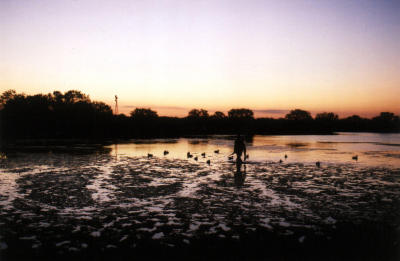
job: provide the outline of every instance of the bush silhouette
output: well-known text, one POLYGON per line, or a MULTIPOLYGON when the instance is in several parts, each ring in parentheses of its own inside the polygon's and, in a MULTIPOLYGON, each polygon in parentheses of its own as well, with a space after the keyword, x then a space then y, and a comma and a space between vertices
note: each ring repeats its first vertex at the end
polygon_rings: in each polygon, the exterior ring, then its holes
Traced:
POLYGON ((292 121, 308 121, 312 120, 312 116, 311 116, 310 112, 299 109, 294 109, 296 110, 291 110, 290 113, 286 114, 285 119, 292 121))
POLYGON ((231 109, 228 113, 228 117, 231 119, 254 119, 254 115, 253 111, 249 109, 242 108, 240 109, 231 109))
POLYGON ((208 111, 203 109, 194 109, 190 110, 187 117, 193 119, 207 119, 209 116, 208 111))
POLYGON ((154 119, 158 118, 158 116, 157 112, 152 110, 149 108, 137 108, 130 113, 130 114, 133 119, 140 120, 145 120, 154 119))

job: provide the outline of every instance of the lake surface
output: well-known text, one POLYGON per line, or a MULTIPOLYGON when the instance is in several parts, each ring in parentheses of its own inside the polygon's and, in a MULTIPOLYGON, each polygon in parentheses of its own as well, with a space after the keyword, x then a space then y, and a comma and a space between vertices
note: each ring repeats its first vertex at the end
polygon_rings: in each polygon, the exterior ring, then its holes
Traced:
MULTIPOLYGON (((278 161, 281 159, 286 162, 312 164, 319 160, 322 163, 349 163, 370 166, 400 167, 400 134, 352 133, 339 133, 336 135, 279 135, 275 136, 265 135, 255 135, 252 140, 247 140, 246 143, 251 162, 278 161), (358 160, 356 161, 351 158, 358 154, 358 160), (285 153, 288 157, 285 160, 285 153)), ((112 150, 112 154, 118 156, 144 156, 149 153, 159 157, 164 157, 163 153, 165 149, 169 151, 168 158, 186 159, 187 152, 191 152, 194 156, 198 156, 200 162, 209 160, 220 161, 227 160, 228 155, 232 153, 233 149, 234 136, 213 136, 206 138, 194 138, 138 140, 133 140, 129 143, 119 144, 115 144, 108 147, 112 150), (206 152, 206 158, 201 157, 202 152, 206 152), (219 154, 214 153, 215 150, 220 150, 219 154)))
POLYGON ((273 259, 298 260, 297 253, 304 253, 303 260, 311 260, 307 256, 313 256, 317 260, 329 259, 329 254, 336 255, 337 260, 398 260, 400 228, 400 138, 399 134, 339 133, 339 135, 275 136, 256 136, 247 141, 249 162, 238 166, 227 158, 232 150, 234 137, 220 136, 175 139, 135 140, 122 144, 113 144, 102 150, 91 152, 81 145, 70 151, 66 149, 40 152, 13 152, 0 157, 0 259, 56 259, 60 257, 70 260, 84 259, 109 260, 123 253, 128 257, 140 254, 145 257, 160 250, 179 256, 182 251, 188 254, 187 259, 191 259, 194 252, 205 261, 211 256, 250 259, 247 255, 258 254, 277 257, 273 259), (213 253, 203 250, 211 245, 216 246, 213 253), (191 152, 195 157, 187 159, 186 152, 191 152), (314 165, 317 160, 321 162, 321 168, 314 165), (352 160, 353 155, 358 155, 358 161, 352 160), (154 157, 146 157, 151 152, 154 157), (164 156, 164 150, 170 153, 164 156))

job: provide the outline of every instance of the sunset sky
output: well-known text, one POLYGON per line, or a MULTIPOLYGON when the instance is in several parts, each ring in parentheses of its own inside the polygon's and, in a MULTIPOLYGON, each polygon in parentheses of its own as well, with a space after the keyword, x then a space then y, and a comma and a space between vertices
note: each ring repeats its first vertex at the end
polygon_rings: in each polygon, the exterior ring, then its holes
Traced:
POLYGON ((76 89, 88 94, 94 100, 100 100, 112 105, 115 93, 119 98, 119 111, 127 113, 135 107, 150 107, 158 111, 159 115, 183 116, 192 108, 227 111, 231 108, 245 107, 255 110, 257 116, 280 117, 290 109, 299 108, 314 112, 333 111, 342 116, 357 114, 368 117, 376 115, 382 111, 400 112, 400 1, 298 1, 294 0, 288 1, 221 1, 213 0, 183 1, 61 0, 0 0, 0 92, 11 89, 28 94, 44 93, 76 89))

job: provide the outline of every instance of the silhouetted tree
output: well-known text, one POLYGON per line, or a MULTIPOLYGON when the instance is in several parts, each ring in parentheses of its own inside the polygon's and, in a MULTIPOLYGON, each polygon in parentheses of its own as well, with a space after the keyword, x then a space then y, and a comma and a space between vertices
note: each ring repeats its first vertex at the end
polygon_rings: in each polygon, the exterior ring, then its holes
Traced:
POLYGON ((368 126, 369 120, 362 118, 358 115, 353 115, 338 121, 340 122, 339 126, 339 130, 344 131, 366 131, 370 130, 370 127, 368 126))
POLYGON ((311 116, 310 112, 304 110, 298 109, 294 109, 296 110, 291 110, 287 115, 286 113, 285 119, 293 121, 305 121, 312 120, 312 116, 311 116))
POLYGON ((346 120, 356 122, 362 121, 362 118, 358 115, 354 115, 350 116, 344 119, 346 120))
POLYGON ((192 109, 188 114, 188 118, 197 119, 205 119, 209 117, 208 111, 203 109, 192 109))
POLYGON ((315 128, 322 132, 326 131, 327 132, 331 132, 335 130, 335 127, 339 118, 337 114, 335 114, 332 112, 324 112, 322 113, 318 113, 315 118, 315 122, 316 124, 315 128))
POLYGON ((252 110, 244 108, 240 108, 238 109, 232 109, 228 111, 228 117, 227 126, 231 131, 232 132, 236 134, 238 133, 251 135, 253 132, 254 128, 253 123, 254 125, 254 114, 252 110))
POLYGON ((335 121, 339 119, 338 115, 333 113, 334 112, 325 112, 321 113, 318 113, 315 118, 316 120, 325 121, 335 121))
POLYGON ((310 112, 304 110, 298 109, 294 109, 289 112, 285 117, 284 128, 292 133, 314 133, 322 131, 320 126, 316 127, 310 112))
POLYGON ((63 96, 63 101, 67 103, 87 102, 90 102, 89 96, 77 90, 69 90, 71 91, 67 91, 63 96))
POLYGON ((231 109, 228 113, 228 117, 232 119, 254 119, 254 114, 252 110, 243 108, 239 108, 241 109, 231 109))
POLYGON ((200 117, 203 118, 208 118, 209 116, 208 111, 203 109, 200 109, 200 117))
POLYGON ((2 95, 0 97, 0 104, 3 105, 9 100, 13 99, 17 94, 15 90, 11 89, 9 90, 8 90, 2 93, 2 95))
POLYGON ((1 126, 2 135, 11 138, 29 138, 72 137, 76 138, 81 137, 102 137, 109 136, 110 124, 112 117, 111 107, 101 102, 91 102, 89 96, 77 91, 69 91, 63 94, 57 91, 52 94, 44 94, 30 95, 18 94, 14 91, 6 91, 1 96, 2 104, 0 114, 2 123, 1 126))
POLYGON ((124 115, 113 115, 111 107, 104 103, 90 100, 89 96, 79 91, 73 90, 62 93, 58 91, 47 94, 26 95, 12 90, 7 90, 0 95, 0 146, 5 141, 22 138, 100 138, 167 137, 178 137, 182 135, 227 134, 233 134, 240 133, 244 134, 291 133, 303 134, 310 133, 332 133, 332 131, 361 131, 400 132, 400 117, 390 112, 384 112, 370 120, 356 115, 343 119, 338 119, 337 115, 332 112, 318 113, 313 121, 309 112, 299 109, 293 110, 283 118, 278 119, 268 118, 261 118, 255 119, 252 111, 248 109, 230 109, 227 117, 221 112, 217 111, 210 117, 207 111, 203 109, 194 109, 189 112, 188 117, 181 118, 165 117, 158 117, 157 112, 144 108, 137 108, 131 112, 131 118, 124 115))
POLYGON ((191 109, 193 110, 190 110, 188 114, 188 118, 200 118, 200 110, 196 109, 191 109))
POLYGON ((102 102, 92 102, 92 106, 93 106, 95 111, 98 113, 112 114, 113 113, 111 107, 108 105, 102 102))
POLYGON ((216 111, 211 117, 214 119, 218 120, 223 119, 227 118, 226 117, 226 116, 223 112, 219 111, 216 111))
POLYGON ((400 117, 395 115, 394 113, 388 112, 381 112, 379 116, 373 118, 372 121, 373 126, 373 130, 377 130, 390 131, 400 130, 400 117))
POLYGON ((373 120, 379 120, 389 122, 393 122, 398 120, 400 118, 393 113, 389 112, 381 112, 379 116, 373 118, 373 120))
POLYGON ((152 110, 149 108, 137 108, 130 113, 130 114, 132 118, 139 120, 143 120, 154 119, 158 118, 158 116, 157 112, 152 110))

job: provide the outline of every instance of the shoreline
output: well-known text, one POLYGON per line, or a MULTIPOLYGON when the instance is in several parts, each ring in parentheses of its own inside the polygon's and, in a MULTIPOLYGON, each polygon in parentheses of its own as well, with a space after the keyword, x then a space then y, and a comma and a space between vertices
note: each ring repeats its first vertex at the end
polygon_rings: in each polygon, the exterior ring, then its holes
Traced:
MULTIPOLYGON (((232 132, 228 132, 224 133, 216 133, 194 134, 166 135, 143 136, 131 137, 120 137, 98 138, 72 138, 74 137, 58 138, 47 137, 39 138, 3 138, 2 144, 35 144, 39 143, 44 144, 74 144, 78 143, 85 144, 98 144, 118 142, 124 143, 133 140, 159 139, 190 138, 204 138, 227 137, 236 137, 238 133, 232 132)), ((348 131, 308 132, 289 131, 287 132, 265 132, 243 133, 240 134, 246 137, 251 137, 259 135, 264 136, 306 136, 319 135, 324 136, 346 134, 369 134, 367 133, 376 134, 400 134, 400 131, 395 132, 373 131, 348 131)))
MULTIPOLYGON (((80 144, 91 145, 95 144, 108 145, 116 143, 128 143, 134 140, 145 140, 168 139, 193 138, 204 138, 227 137, 235 137, 237 133, 230 132, 226 133, 218 133, 196 134, 170 135, 139 136, 135 137, 125 137, 103 138, 31 138, 17 138, 7 139, 3 138, 2 142, 0 142, 0 149, 5 149, 16 148, 25 146, 40 145, 44 146, 59 145, 71 145, 80 144)), ((338 133, 355 134, 359 133, 366 134, 364 133, 379 134, 399 134, 400 132, 384 132, 362 131, 343 131, 321 132, 295 132, 262 132, 242 134, 247 137, 251 137, 259 135, 266 136, 299 136, 306 135, 304 136, 320 135, 324 136, 335 135, 341 135, 338 133)))

